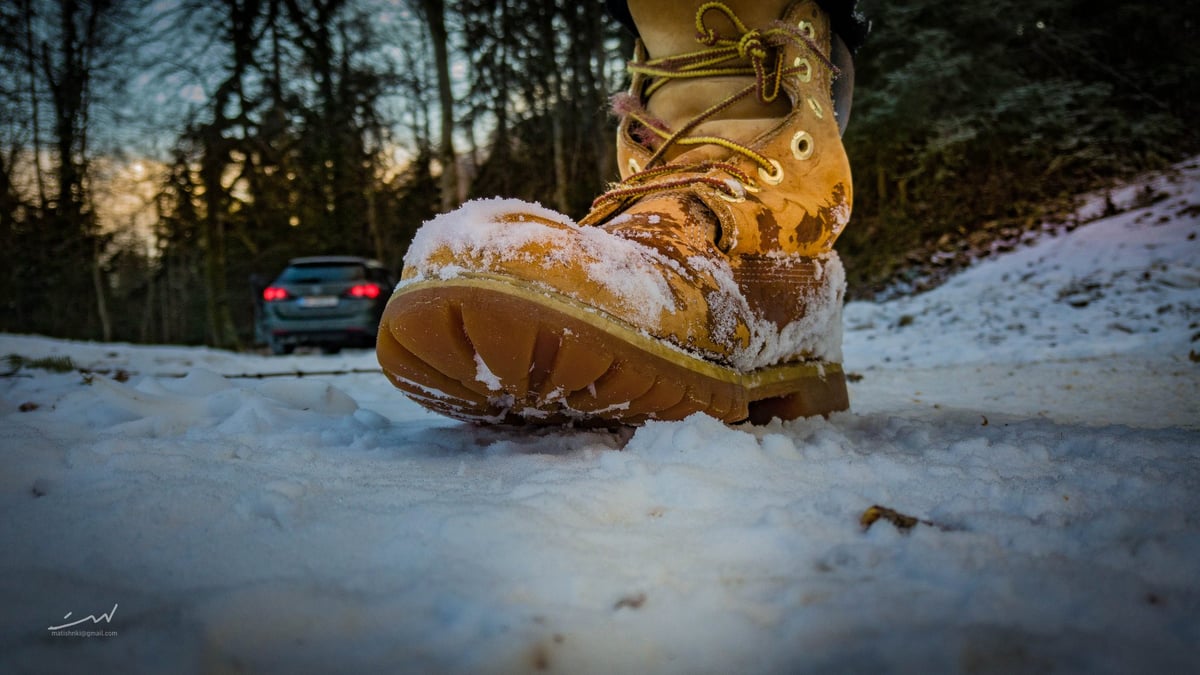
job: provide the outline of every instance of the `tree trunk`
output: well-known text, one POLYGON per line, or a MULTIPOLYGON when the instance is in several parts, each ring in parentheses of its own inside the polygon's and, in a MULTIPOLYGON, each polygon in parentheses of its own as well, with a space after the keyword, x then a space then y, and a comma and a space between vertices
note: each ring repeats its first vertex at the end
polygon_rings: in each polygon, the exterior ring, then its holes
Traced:
MULTIPOLYGON (((604 74, 607 59, 605 51, 605 37, 603 13, 595 3, 585 3, 584 6, 591 44, 590 56, 587 71, 589 75, 589 89, 594 98, 595 109, 606 109, 609 95, 604 74)), ((592 140, 595 150, 595 187, 597 191, 602 190, 609 181, 617 178, 613 171, 616 161, 614 135, 606 125, 593 118, 588 118, 592 120, 594 136, 592 140)))
POLYGON ((442 165, 441 185, 441 206, 443 211, 452 210, 459 202, 459 184, 456 153, 453 145, 454 121, 454 104, 449 70, 448 35, 445 25, 444 8, 444 0, 421 0, 421 4, 429 30, 434 53, 438 84, 439 102, 441 110, 441 136, 439 148, 439 160, 442 165))
POLYGON ((32 17, 33 13, 31 0, 23 0, 22 7, 25 21, 26 35, 26 46, 29 81, 29 89, 32 133, 32 150, 35 176, 38 194, 38 208, 44 212, 47 202, 47 196, 43 171, 41 166, 40 107, 37 88, 36 63, 37 59, 33 41, 32 17))
POLYGON ((111 322, 109 314, 104 286, 103 273, 101 267, 101 253, 99 237, 93 237, 93 255, 90 267, 93 287, 95 293, 97 313, 101 324, 103 341, 109 342, 113 339, 111 322))
POLYGON ((373 185, 368 185, 365 190, 367 214, 367 223, 373 246, 375 260, 386 261, 385 249, 383 236, 380 230, 376 208, 376 195, 373 185))
MULTIPOLYGON (((564 116, 569 107, 560 100, 555 100, 550 108, 552 127, 553 158, 555 181, 554 193, 557 211, 565 214, 571 211, 568 194, 568 184, 569 180, 564 137, 564 116)), ((555 98, 558 99, 559 77, 554 75, 552 79, 555 90, 555 98)))
POLYGON ((878 213, 882 215, 887 198, 888 188, 886 169, 881 161, 876 166, 876 187, 877 195, 878 213))
POLYGON ((45 324, 53 334, 84 338, 89 332, 88 322, 80 320, 91 315, 86 300, 91 282, 88 271, 94 259, 94 215, 87 211, 87 147, 86 140, 92 61, 91 57, 99 42, 98 21, 100 14, 109 8, 102 3, 83 6, 76 0, 58 0, 59 41, 53 48, 46 42, 41 43, 40 66, 53 102, 57 184, 57 193, 49 220, 46 267, 58 281, 51 299, 57 310, 45 317, 45 324), (80 34, 80 18, 84 30, 80 34))
MULTIPOLYGON (((226 281, 225 212, 224 188, 221 183, 221 177, 227 164, 228 152, 224 147, 225 138, 205 138, 205 155, 202 161, 202 180, 205 192, 206 212, 203 222, 205 259, 204 282, 207 302, 206 307, 209 343, 214 347, 240 350, 240 344, 230 311, 226 281)), ((211 130, 210 134, 220 133, 211 130)))
POLYGON ((156 301, 156 282, 157 276, 154 272, 153 267, 153 263, 151 263, 147 275, 147 292, 142 315, 139 325, 139 342, 144 343, 152 343, 151 332, 156 301))

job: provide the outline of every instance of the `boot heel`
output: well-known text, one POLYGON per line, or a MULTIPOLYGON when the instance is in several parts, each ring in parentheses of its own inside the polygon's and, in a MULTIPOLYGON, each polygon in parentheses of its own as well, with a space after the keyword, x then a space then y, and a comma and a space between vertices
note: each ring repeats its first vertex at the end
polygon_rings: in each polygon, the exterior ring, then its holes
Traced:
POLYGON ((793 391, 788 394, 751 401, 748 407, 748 421, 756 425, 766 424, 776 417, 785 421, 799 418, 819 415, 827 417, 832 413, 847 410, 850 406, 844 373, 839 369, 835 372, 830 372, 821 377, 814 377, 795 383, 793 391))

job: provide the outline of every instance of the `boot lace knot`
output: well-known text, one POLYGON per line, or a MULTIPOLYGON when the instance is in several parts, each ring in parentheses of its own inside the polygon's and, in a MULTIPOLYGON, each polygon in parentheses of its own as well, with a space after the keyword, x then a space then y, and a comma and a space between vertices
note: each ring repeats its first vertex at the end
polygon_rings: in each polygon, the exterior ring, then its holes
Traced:
POLYGON ((808 63, 789 65, 784 62, 784 51, 790 44, 806 49, 836 77, 839 71, 809 34, 794 26, 777 21, 762 29, 750 29, 724 2, 706 2, 696 12, 696 41, 704 47, 690 53, 627 63, 627 71, 647 77, 647 84, 641 94, 645 101, 663 85, 676 80, 733 76, 754 76, 754 82, 713 105, 675 130, 650 115, 640 100, 628 95, 614 97, 614 109, 623 117, 628 117, 640 126, 638 132, 644 144, 656 148, 645 165, 593 201, 593 208, 658 192, 699 184, 708 184, 730 199, 741 199, 747 190, 756 191, 754 178, 727 162, 666 163, 665 155, 674 146, 719 145, 758 164, 760 177, 778 176, 779 164, 741 143, 718 136, 693 136, 689 134, 700 124, 753 93, 762 104, 770 104, 778 98, 784 79, 789 76, 808 73, 808 63), (709 14, 721 14, 735 30, 736 35, 723 35, 709 24, 709 14), (733 180, 725 180, 708 174, 715 169, 730 175, 733 180))

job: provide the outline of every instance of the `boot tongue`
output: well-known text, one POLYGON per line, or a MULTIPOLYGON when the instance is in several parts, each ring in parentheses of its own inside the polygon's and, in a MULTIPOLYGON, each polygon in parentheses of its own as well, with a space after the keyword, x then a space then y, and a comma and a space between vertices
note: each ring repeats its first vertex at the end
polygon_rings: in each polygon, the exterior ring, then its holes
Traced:
MULTIPOLYGON (((671 131, 678 130, 711 107, 755 84, 754 77, 715 77, 703 79, 676 81, 665 84, 652 95, 647 105, 649 114, 664 122, 671 131)), ((687 133, 686 137, 717 136, 746 146, 757 138, 780 124, 792 107, 784 96, 769 104, 763 104, 753 92, 718 112, 687 133)), ((691 145, 676 143, 665 155, 666 162, 682 161, 725 160, 733 154, 729 149, 714 144, 691 145)))
MULTIPOLYGON (((647 102, 647 110, 653 116, 666 123, 670 130, 678 130, 703 112, 755 83, 754 77, 710 77, 670 81, 659 88, 647 102)), ((667 1, 663 2, 630 2, 629 7, 650 58, 654 59, 693 52, 701 47, 696 38, 696 2, 667 1)), ((790 112, 791 104, 783 97, 766 106, 752 93, 712 116, 686 135, 691 136, 717 136, 746 145, 779 123, 790 112)), ((747 27, 765 26, 780 17, 788 0, 736 0, 728 3, 747 27)), ((677 145, 668 150, 665 159, 669 161, 721 160, 729 157, 731 151, 716 145, 693 146, 677 145)), ((737 36, 737 28, 719 11, 706 14, 707 25, 723 36, 737 36)))

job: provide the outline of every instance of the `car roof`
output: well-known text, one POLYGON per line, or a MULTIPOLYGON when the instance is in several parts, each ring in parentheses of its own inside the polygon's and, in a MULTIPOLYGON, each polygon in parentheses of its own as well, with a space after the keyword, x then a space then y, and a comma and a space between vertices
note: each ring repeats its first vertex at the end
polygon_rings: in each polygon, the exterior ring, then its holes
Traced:
POLYGON ((295 258, 289 260, 288 265, 316 265, 327 264, 331 265, 342 264, 360 264, 377 267, 384 267, 379 261, 358 256, 340 255, 326 255, 324 256, 314 256, 295 258))

